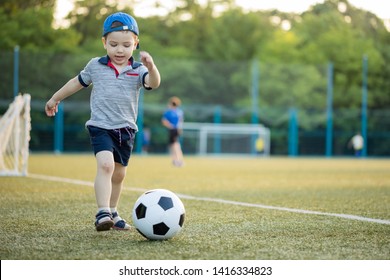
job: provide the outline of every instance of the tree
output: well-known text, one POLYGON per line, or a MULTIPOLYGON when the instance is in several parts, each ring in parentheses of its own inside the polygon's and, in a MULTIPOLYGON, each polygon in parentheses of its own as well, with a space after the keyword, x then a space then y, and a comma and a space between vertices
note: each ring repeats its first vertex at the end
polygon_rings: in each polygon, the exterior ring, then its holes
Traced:
POLYGON ((0 24, 2 27, 0 30, 0 35, 2 39, 0 42, 0 50, 12 50, 16 45, 20 46, 23 50, 34 51, 40 51, 44 50, 64 52, 71 52, 77 44, 80 38, 77 33, 71 30, 57 30, 52 28, 54 7, 54 0, 46 0, 12 1, 6 0, 0 7, 0 24))
POLYGON ((293 30, 300 38, 300 51, 305 54, 302 58, 304 63, 324 63, 331 62, 334 64, 335 80, 335 88, 334 105, 337 107, 354 107, 359 106, 361 98, 360 94, 362 81, 362 59, 365 54, 369 57, 371 74, 378 73, 378 70, 382 67, 383 59, 380 52, 376 49, 374 40, 359 30, 355 29, 351 25, 351 21, 353 22, 355 18, 346 18, 337 8, 336 1, 329 0, 322 4, 315 5, 313 10, 307 12, 302 15, 302 20, 294 24, 293 30))
POLYGON ((232 9, 225 12, 220 16, 212 21, 211 28, 213 30, 205 44, 203 57, 207 59, 235 61, 240 60, 250 60, 255 57, 259 50, 262 50, 263 45, 271 38, 275 28, 270 23, 267 16, 263 13, 258 12, 256 13, 253 12, 245 14, 241 9, 232 9))
POLYGON ((107 16, 115 11, 116 11, 115 2, 111 1, 92 0, 88 0, 82 1, 79 0, 75 2, 74 8, 67 17, 71 23, 71 28, 75 30, 82 35, 80 45, 83 45, 90 40, 95 40, 102 37, 102 29, 103 23, 106 17, 107 16))

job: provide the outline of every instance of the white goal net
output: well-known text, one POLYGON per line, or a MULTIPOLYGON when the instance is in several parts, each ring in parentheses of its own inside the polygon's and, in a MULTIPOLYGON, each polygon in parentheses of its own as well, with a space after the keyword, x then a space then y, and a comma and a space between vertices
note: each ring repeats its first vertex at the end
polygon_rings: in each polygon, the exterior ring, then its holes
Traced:
POLYGON ((268 156, 270 153, 270 130, 262 125, 250 124, 225 124, 203 123, 187 123, 189 122, 183 124, 182 145, 185 150, 201 155, 247 155, 268 156))
POLYGON ((27 176, 29 148, 30 132, 31 128, 30 109, 30 104, 31 96, 27 94, 16 96, 14 100, 10 105, 8 109, 3 116, 0 117, 0 176, 27 176))

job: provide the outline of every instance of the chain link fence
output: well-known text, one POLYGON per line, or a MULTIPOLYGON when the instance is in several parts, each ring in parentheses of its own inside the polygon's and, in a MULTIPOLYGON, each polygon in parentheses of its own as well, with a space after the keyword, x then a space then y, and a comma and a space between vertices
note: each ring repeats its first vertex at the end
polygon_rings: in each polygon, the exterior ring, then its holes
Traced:
MULTIPOLYGON (((169 97, 175 95, 182 99, 185 121, 192 122, 247 124, 257 120, 271 131, 271 155, 292 155, 290 150, 292 127, 295 127, 296 151, 298 156, 325 156, 326 151, 327 115, 328 65, 299 65, 267 64, 259 62, 255 74, 253 61, 204 61, 171 59, 154 57, 155 62, 161 72, 162 83, 159 89, 143 92, 140 121, 140 131, 135 151, 141 152, 143 130, 146 128, 151 137, 148 149, 149 153, 165 153, 167 149, 166 133, 161 124, 161 117, 169 97)), ((46 117, 44 110, 45 103, 50 96, 71 78, 77 75, 92 57, 85 55, 69 55, 50 53, 26 53, 20 50, 19 59, 18 84, 19 92, 28 93, 32 96, 31 108, 32 126, 30 146, 31 152, 55 151, 54 119, 46 117)), ((90 87, 80 91, 63 102, 63 152, 90 152, 89 136, 84 126, 90 115, 89 107, 90 87)), ((361 107, 333 108, 332 147, 332 156, 353 155, 353 151, 348 146, 349 139, 361 128, 361 107)), ((390 156, 390 109, 369 109, 367 119, 367 156, 390 156)), ((0 73, 0 114, 4 113, 14 96, 14 52, 1 52, 0 57, 0 67, 7 70, 0 73)), ((333 93, 335 97, 343 93, 336 87, 333 93)), ((361 90, 357 89, 355 100, 361 98, 361 90)), ((193 152, 184 150, 185 154, 193 152)))

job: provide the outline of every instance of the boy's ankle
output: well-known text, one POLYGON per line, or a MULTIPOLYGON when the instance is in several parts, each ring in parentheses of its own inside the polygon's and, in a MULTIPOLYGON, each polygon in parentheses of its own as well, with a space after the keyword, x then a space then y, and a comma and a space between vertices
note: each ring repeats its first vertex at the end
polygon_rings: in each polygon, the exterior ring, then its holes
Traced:
POLYGON ((119 216, 118 212, 117 211, 112 213, 113 223, 114 223, 112 227, 113 229, 120 230, 130 230, 131 228, 129 224, 123 219, 119 216))
POLYGON ((111 213, 110 212, 105 210, 102 210, 98 212, 95 217, 96 218, 95 225, 97 231, 106 231, 111 229, 111 228, 114 224, 111 213))

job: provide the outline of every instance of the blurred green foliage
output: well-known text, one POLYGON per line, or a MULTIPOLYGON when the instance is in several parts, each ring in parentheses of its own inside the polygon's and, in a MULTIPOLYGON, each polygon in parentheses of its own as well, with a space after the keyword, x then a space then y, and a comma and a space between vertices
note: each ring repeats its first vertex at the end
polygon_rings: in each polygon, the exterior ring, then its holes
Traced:
MULTIPOLYGON (((296 75, 302 77, 300 84, 294 86, 292 97, 301 99, 303 103, 309 103, 315 90, 312 81, 317 79, 316 67, 332 62, 335 70, 335 107, 356 108, 360 103, 360 92, 362 81, 362 58, 365 54, 369 60, 369 108, 381 108, 388 107, 390 103, 389 89, 390 85, 390 34, 386 29, 382 20, 370 12, 358 9, 352 6, 345 0, 328 0, 323 3, 314 5, 307 11, 301 14, 285 13, 274 10, 268 11, 246 12, 234 5, 232 1, 209 0, 206 5, 200 5, 194 0, 178 0, 176 8, 165 16, 152 16, 145 18, 137 18, 140 29, 141 48, 150 52, 157 62, 162 59, 171 59, 171 64, 166 66, 160 66, 164 83, 169 83, 169 94, 180 94, 185 101, 230 104, 243 104, 242 96, 238 95, 221 97, 217 92, 213 93, 206 89, 209 83, 221 83, 220 92, 224 92, 224 82, 213 78, 213 73, 222 71, 233 80, 228 86, 232 86, 239 90, 248 90, 241 86, 251 82, 247 79, 230 76, 229 69, 241 61, 250 61, 256 58, 263 63, 283 64, 278 71, 275 67, 269 75, 280 76, 281 80, 288 75, 296 75), (201 81, 196 74, 197 71, 210 71, 210 80, 201 81), (232 63, 219 69, 212 65, 214 61, 232 63), (190 62, 178 67, 176 61, 185 60, 190 62), (224 8, 223 12, 216 12, 222 4, 224 8), (196 94, 187 89, 196 89, 196 94)), ((45 68, 51 71, 45 75, 55 74, 56 78, 51 77, 41 86, 53 93, 60 85, 79 72, 87 60, 68 58, 73 56, 88 57, 105 55, 100 39, 102 23, 107 15, 118 10, 114 1, 91 0, 75 1, 75 7, 66 18, 71 22, 68 28, 57 29, 53 28, 55 0, 3 0, 0 7, 1 40, 0 49, 8 58, 14 46, 19 45, 22 52, 29 56, 38 52, 42 56, 39 63, 29 64, 29 73, 35 73, 41 70, 45 60, 50 60, 45 68), (64 61, 49 57, 54 54, 62 54, 64 61), (56 67, 49 66, 61 64, 60 73, 56 73, 56 67), (72 60, 76 64, 68 66, 72 60)), ((290 91, 291 85, 287 83, 281 83, 273 86, 283 91, 290 91)), ((37 97, 47 98, 49 92, 45 90, 37 90, 37 97)), ((131 14, 135 0, 122 10, 131 14)), ((156 101, 164 101, 169 96, 159 95, 156 101)), ((32 92, 33 84, 28 84, 25 90, 32 92)), ((244 75, 248 75, 246 69, 239 69, 244 75)), ((272 94, 272 84, 266 92, 272 94)), ((286 103, 287 101, 277 99, 277 103, 286 103)), ((273 98, 265 96, 263 102, 273 98)), ((273 106, 278 104, 268 103, 273 106)))

